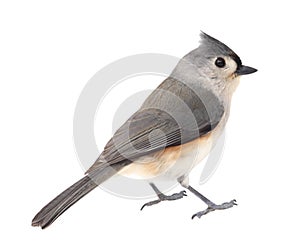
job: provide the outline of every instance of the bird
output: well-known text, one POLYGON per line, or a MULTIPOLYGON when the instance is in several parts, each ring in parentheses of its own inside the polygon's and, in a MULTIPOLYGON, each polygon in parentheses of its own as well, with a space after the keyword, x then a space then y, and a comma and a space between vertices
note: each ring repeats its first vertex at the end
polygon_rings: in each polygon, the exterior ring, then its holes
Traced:
POLYGON ((243 65, 239 56, 224 43, 201 31, 199 46, 181 58, 170 74, 146 99, 138 110, 124 122, 107 143, 100 155, 86 172, 84 177, 65 190, 40 210, 32 220, 32 226, 38 226, 43 229, 49 226, 63 213, 76 202, 108 179, 118 174, 128 176, 134 174, 143 177, 157 195, 157 199, 144 204, 141 209, 157 204, 163 201, 173 201, 187 196, 186 189, 192 193, 206 204, 207 208, 194 214, 192 218, 196 217, 200 218, 213 211, 227 209, 237 205, 236 199, 220 204, 216 204, 204 196, 189 184, 189 175, 193 168, 203 160, 209 153, 222 133, 229 117, 232 97, 240 81, 240 76, 255 73, 257 69, 243 65), (155 184, 156 179, 172 180, 180 184, 185 190, 169 195, 164 194, 155 184))

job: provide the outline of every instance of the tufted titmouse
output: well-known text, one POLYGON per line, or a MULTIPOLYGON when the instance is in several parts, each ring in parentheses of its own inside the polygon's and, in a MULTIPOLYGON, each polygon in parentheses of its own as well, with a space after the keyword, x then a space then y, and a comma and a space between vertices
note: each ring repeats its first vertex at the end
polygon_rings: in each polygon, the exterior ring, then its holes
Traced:
POLYGON ((202 32, 200 45, 181 59, 169 77, 158 86, 145 101, 138 111, 133 114, 115 133, 105 147, 102 153, 95 162, 88 170, 83 178, 64 191, 44 207, 32 220, 32 226, 47 227, 71 206, 97 186, 116 174, 129 175, 133 174, 146 177, 159 199, 144 204, 142 208, 153 205, 165 200, 177 200, 187 195, 185 191, 168 196, 162 193, 155 184, 155 178, 175 180, 198 197, 208 205, 207 209, 194 214, 191 218, 199 217, 212 211, 226 209, 237 205, 235 200, 218 205, 209 200, 189 185, 188 176, 193 167, 199 163, 209 152, 222 132, 229 116, 231 97, 239 83, 239 76, 256 72, 258 70, 243 65, 237 54, 224 44, 210 36, 202 32))

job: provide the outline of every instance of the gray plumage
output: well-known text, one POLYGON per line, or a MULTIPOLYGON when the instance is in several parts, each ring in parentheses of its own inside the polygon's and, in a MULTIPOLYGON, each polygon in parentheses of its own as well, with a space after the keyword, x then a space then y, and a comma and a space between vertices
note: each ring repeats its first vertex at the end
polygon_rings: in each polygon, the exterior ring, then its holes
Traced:
POLYGON ((50 225, 63 213, 70 207, 96 187, 115 174, 120 169, 124 166, 123 165, 119 166, 115 164, 115 168, 107 167, 100 171, 93 173, 95 174, 85 176, 67 189, 50 202, 36 214, 32 221, 32 226, 39 226, 44 229, 50 225))
POLYGON ((140 157, 151 154, 169 147, 185 144, 209 133, 217 127, 228 111, 228 107, 224 91, 226 82, 219 75, 214 63, 215 58, 219 56, 228 56, 236 63, 236 69, 242 66, 240 59, 229 47, 202 32, 201 36, 202 40, 200 46, 185 56, 180 61, 170 76, 160 84, 145 101, 139 110, 130 117, 116 132, 107 144, 99 157, 87 172, 85 177, 63 192, 43 208, 33 219, 32 225, 44 228, 48 226, 72 205, 97 186, 140 157))

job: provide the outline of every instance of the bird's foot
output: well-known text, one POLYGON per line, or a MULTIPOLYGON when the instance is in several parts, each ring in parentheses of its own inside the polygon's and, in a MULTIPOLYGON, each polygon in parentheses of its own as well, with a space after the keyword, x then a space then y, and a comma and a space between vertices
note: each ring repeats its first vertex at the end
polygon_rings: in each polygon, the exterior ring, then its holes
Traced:
POLYGON ((226 202, 220 205, 217 205, 213 203, 208 206, 207 209, 204 210, 196 213, 192 216, 192 219, 196 217, 200 218, 204 215, 208 214, 210 212, 217 210, 222 210, 230 208, 236 205, 237 205, 235 198, 234 200, 229 201, 231 202, 226 202))
POLYGON ((173 195, 167 195, 161 194, 163 193, 158 194, 158 199, 156 200, 145 203, 141 208, 142 211, 143 209, 143 208, 147 206, 151 206, 158 203, 162 201, 170 201, 180 199, 184 197, 184 196, 188 196, 186 195, 186 191, 180 191, 182 192, 171 194, 173 195))

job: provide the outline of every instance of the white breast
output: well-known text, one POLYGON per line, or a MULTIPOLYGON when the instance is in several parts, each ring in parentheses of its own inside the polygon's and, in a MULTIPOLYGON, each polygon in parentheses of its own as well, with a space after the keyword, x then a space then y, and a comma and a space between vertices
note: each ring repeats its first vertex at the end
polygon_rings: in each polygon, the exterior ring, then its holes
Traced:
POLYGON ((142 157, 132 163, 120 171, 119 174, 132 178, 152 180, 157 177, 160 179, 176 180, 180 177, 184 176, 188 176, 189 172, 207 156, 215 144, 216 140, 220 135, 224 127, 226 119, 224 114, 223 118, 216 128, 210 133, 186 144, 167 148, 163 151, 154 153, 150 155, 142 157))

